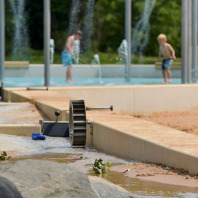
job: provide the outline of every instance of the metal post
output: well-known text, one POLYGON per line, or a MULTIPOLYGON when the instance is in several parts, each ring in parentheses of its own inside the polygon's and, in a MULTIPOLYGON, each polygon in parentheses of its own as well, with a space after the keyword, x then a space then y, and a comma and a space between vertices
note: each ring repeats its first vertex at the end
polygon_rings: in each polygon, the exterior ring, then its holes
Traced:
POLYGON ((131 11, 132 13, 131 4, 131 0, 125 0, 125 35, 127 43, 127 55, 124 56, 126 56, 125 67, 125 78, 126 82, 130 82, 130 74, 131 58, 131 11))
POLYGON ((188 25, 187 17, 187 13, 188 9, 187 8, 188 2, 186 0, 182 0, 182 40, 181 38, 182 42, 182 51, 181 49, 182 53, 182 83, 185 84, 187 83, 187 70, 188 60, 187 62, 188 48, 187 50, 188 43, 187 38, 188 28, 187 23, 188 25))
POLYGON ((50 33, 51 27, 50 22, 51 24, 50 11, 50 0, 44 0, 44 60, 45 70, 44 72, 45 86, 49 86, 50 84, 50 33))
POLYGON ((0 51, 0 81, 2 82, 4 78, 4 69, 5 53, 5 2, 4 0, 0 0, 0 44, 1 42, 0 51))
POLYGON ((188 60, 187 69, 187 83, 191 83, 192 67, 192 12, 191 14, 192 8, 192 0, 188 0, 187 11, 188 29, 187 27, 188 30, 187 35, 188 46, 187 44, 188 53, 188 57, 187 55, 188 60))
POLYGON ((192 81, 194 84, 197 80, 197 0, 192 0, 192 81))

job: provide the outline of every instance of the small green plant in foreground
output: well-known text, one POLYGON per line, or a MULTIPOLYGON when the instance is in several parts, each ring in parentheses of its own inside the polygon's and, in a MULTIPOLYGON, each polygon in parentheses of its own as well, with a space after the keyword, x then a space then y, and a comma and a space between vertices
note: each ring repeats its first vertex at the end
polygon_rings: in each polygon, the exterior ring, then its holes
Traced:
POLYGON ((11 158, 11 156, 8 156, 6 152, 4 151, 3 151, 0 156, 0 160, 7 160, 11 158))
MULTIPOLYGON (((107 173, 110 171, 106 169, 104 161, 101 159, 96 159, 94 164, 93 169, 96 174, 100 174, 107 173)), ((110 162, 107 162, 107 166, 110 167, 110 162)))

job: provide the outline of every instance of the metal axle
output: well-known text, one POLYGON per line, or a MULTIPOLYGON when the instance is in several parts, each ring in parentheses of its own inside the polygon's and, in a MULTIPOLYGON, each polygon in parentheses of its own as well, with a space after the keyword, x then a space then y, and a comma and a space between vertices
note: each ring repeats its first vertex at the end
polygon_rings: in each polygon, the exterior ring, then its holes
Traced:
POLYGON ((111 109, 109 110, 113 111, 113 106, 112 105, 109 107, 86 107, 86 110, 98 110, 111 109))
POLYGON ((41 87, 37 88, 31 87, 27 87, 27 90, 48 90, 48 87, 42 87, 44 88, 41 87))

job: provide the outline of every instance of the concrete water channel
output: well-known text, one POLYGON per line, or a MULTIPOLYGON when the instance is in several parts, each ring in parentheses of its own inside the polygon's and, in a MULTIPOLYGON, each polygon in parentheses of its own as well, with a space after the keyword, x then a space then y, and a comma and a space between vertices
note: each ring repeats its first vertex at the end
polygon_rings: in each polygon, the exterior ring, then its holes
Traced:
MULTIPOLYGON (((92 169, 95 159, 102 158, 105 162, 110 161, 112 168, 121 165, 126 165, 130 163, 136 163, 132 159, 131 161, 106 154, 100 152, 95 149, 91 148, 82 149, 82 148, 75 149, 70 147, 69 139, 63 138, 55 138, 49 137, 44 141, 34 141, 29 137, 25 137, 1 134, 0 137, 4 139, 9 142, 9 147, 5 150, 13 149, 16 156, 8 161, 0 163, 6 163, 12 162, 17 160, 32 159, 36 159, 53 161, 67 164, 91 176, 102 177, 93 173, 92 169)), ((131 178, 122 173, 115 171, 111 171, 110 173, 101 175, 103 178, 133 193, 137 197, 196 197, 198 194, 198 189, 194 189, 189 187, 171 185, 131 178)))
MULTIPOLYGON (((161 163, 167 166, 173 166, 177 168, 183 168, 193 174, 197 174, 197 150, 198 142, 196 136, 179 132, 179 131, 133 117, 131 114, 146 113, 173 109, 176 110, 185 110, 198 107, 198 94, 190 95, 188 93, 197 93, 198 85, 162 85, 160 86, 151 86, 99 87, 51 88, 47 91, 27 91, 26 88, 4 88, 4 99, 7 103, 2 103, 0 107, 0 139, 1 137, 0 151, 6 150, 13 157, 10 161, 32 158, 50 160, 71 165, 88 174, 94 175, 92 168, 95 158, 101 158, 112 163, 112 169, 119 165, 126 165, 140 161, 144 162, 161 163), (33 141, 31 138, 31 133, 40 131, 39 119, 45 119, 56 120, 54 113, 58 109, 61 114, 59 120, 68 120, 69 101, 72 99, 84 99, 88 106, 103 106, 114 105, 114 112, 100 111, 87 112, 87 119, 93 120, 93 134, 90 134, 90 129, 87 130, 87 146, 85 149, 81 148, 70 148, 69 138, 63 138, 47 137, 45 141, 33 141), (161 100, 168 94, 169 99, 161 100), (188 103, 184 100, 188 98, 188 103), (180 98, 181 95, 186 97, 180 98)), ((132 192, 137 197, 198 197, 198 187, 187 187, 176 185, 163 184, 125 176, 122 172, 115 171, 111 171, 111 173, 103 175, 104 178, 132 192)), ((10 163, 8 161, 0 163, 10 163)))

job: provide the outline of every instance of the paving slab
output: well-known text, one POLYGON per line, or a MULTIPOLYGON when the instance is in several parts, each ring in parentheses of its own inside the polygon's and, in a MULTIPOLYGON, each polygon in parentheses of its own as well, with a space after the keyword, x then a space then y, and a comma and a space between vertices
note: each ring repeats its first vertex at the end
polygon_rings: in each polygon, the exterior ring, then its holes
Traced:
POLYGON ((0 106, 0 124, 39 124, 38 120, 43 119, 49 119, 43 113, 36 108, 36 106, 30 103, 1 103, 0 106))

